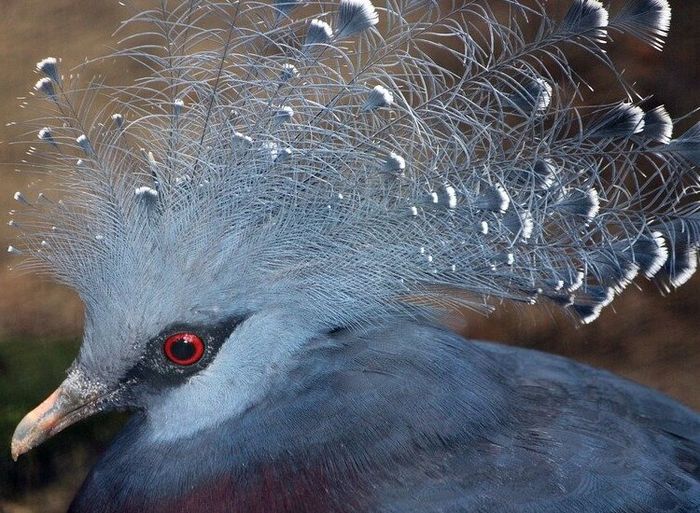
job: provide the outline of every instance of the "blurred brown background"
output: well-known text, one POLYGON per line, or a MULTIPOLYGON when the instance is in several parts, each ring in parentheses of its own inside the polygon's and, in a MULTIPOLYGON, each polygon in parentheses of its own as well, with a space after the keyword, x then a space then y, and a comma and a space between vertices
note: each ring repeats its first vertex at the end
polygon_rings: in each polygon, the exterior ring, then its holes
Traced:
MULTIPOLYGON (((90 464, 124 419, 120 415, 105 416, 71 428, 13 465, 9 458, 9 437, 21 416, 54 389, 75 353, 81 328, 81 307, 75 296, 69 291, 35 277, 11 272, 5 252, 0 252, 0 460, 0 513, 63 511, 90 464)), ((569 318, 545 309, 505 307, 488 319, 471 314, 456 324, 469 337, 501 341, 559 353, 605 368, 668 393, 694 408, 700 410, 700 275, 684 287, 663 299, 650 284, 641 283, 642 290, 631 288, 591 326, 575 327, 569 318)), ((18 97, 24 96, 36 80, 33 63, 49 55, 64 58, 64 71, 86 59, 104 54, 117 43, 110 35, 129 11, 112 0, 0 0, 0 142, 0 211, 7 222, 6 212, 13 208, 12 192, 22 188, 27 177, 14 171, 13 163, 22 159, 26 146, 10 144, 21 137, 21 131, 4 123, 31 118, 35 114, 20 108, 18 97)), ((642 95, 655 94, 654 104, 664 103, 672 115, 677 118, 699 105, 700 1, 672 0, 673 26, 663 55, 627 38, 617 37, 618 43, 610 49, 611 56, 642 95)), ((94 72, 119 77, 119 83, 138 70, 116 69, 108 64, 96 67, 94 72)), ((549 0, 554 13, 565 13, 569 0, 549 0)), ((0 231, 1 245, 5 248, 13 236, 3 222, 0 231)), ((605 83, 597 84, 597 98, 606 98, 605 83)), ((688 128, 698 116, 680 123, 679 132, 688 128)), ((136 5, 155 5, 157 0, 137 0, 136 5)), ((583 59, 578 70, 594 65, 590 59, 583 59)))

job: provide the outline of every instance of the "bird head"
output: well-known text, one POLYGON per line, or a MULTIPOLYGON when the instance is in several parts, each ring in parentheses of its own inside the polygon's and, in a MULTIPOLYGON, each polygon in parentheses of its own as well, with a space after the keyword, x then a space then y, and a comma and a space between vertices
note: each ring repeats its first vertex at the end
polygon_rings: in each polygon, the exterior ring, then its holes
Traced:
POLYGON ((183 266, 169 245, 152 247, 147 256, 121 260, 119 266, 102 267, 103 274, 113 276, 85 298, 85 327, 80 351, 65 380, 51 395, 20 422, 12 439, 12 456, 16 458, 68 426, 96 413, 117 409, 144 411, 153 438, 175 438, 188 435, 240 412, 255 402, 275 381, 276 371, 283 367, 290 353, 319 327, 312 328, 312 322, 300 323, 304 316, 300 308, 294 310, 279 304, 246 301, 232 290, 233 282, 222 277, 203 283, 200 265, 211 271, 215 268, 211 261, 194 260, 183 266))

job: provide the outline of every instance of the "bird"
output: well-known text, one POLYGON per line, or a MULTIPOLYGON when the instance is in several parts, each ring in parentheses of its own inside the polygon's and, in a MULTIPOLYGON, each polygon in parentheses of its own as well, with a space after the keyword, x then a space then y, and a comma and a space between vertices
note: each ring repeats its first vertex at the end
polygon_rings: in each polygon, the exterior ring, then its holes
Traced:
POLYGON ((635 91, 608 52, 621 32, 659 52, 670 28, 671 10, 666 0, 570 0, 558 4, 525 0, 385 0, 164 0, 143 11, 135 7, 119 31, 121 43, 103 62, 112 68, 137 62, 145 74, 123 84, 85 81, 55 56, 40 60, 32 98, 46 112, 34 123, 26 169, 45 190, 36 197, 19 190, 10 224, 17 230, 10 251, 18 269, 48 275, 76 291, 85 307, 81 350, 58 389, 18 424, 10 446, 15 459, 72 424, 102 411, 127 410, 130 419, 93 466, 69 508, 70 513, 321 513, 623 513, 700 511, 700 415, 657 391, 572 360, 534 350, 461 338, 445 323, 456 308, 484 313, 514 304, 513 314, 536 303, 566 313, 573 323, 589 323, 631 284, 648 279, 664 294, 686 283, 697 267, 700 227, 697 167, 700 160, 700 122, 678 136, 670 112, 635 91), (618 100, 591 106, 586 71, 576 69, 571 56, 583 53, 618 100))

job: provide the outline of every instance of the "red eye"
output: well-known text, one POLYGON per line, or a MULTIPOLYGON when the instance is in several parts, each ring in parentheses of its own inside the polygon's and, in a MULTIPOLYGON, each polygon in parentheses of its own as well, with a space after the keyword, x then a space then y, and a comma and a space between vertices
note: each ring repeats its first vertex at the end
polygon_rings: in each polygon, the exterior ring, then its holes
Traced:
POLYGON ((165 341, 164 346, 164 353, 169 360, 178 365, 184 366, 188 366, 193 364, 200 360, 204 353, 205 348, 204 343, 201 338, 194 334, 190 333, 178 333, 168 337, 165 341))

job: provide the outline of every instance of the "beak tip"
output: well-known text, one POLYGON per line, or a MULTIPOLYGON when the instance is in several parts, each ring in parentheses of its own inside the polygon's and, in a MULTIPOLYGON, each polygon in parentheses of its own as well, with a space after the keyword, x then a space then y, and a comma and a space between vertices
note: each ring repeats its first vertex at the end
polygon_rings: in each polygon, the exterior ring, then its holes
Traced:
POLYGON ((35 444, 32 443, 31 438, 27 436, 27 431, 24 427, 23 423, 20 423, 15 432, 11 441, 10 450, 12 460, 16 462, 20 456, 29 451, 35 444))
POLYGON ((13 462, 17 462, 18 458, 22 455, 28 451, 25 443, 13 436, 10 446, 10 451, 13 462))
POLYGON ((60 388, 52 394, 36 408, 30 412, 20 421, 15 430, 10 445, 10 451, 12 459, 16 462, 19 457, 38 445, 50 436, 50 429, 55 422, 54 413, 55 405, 60 388))

